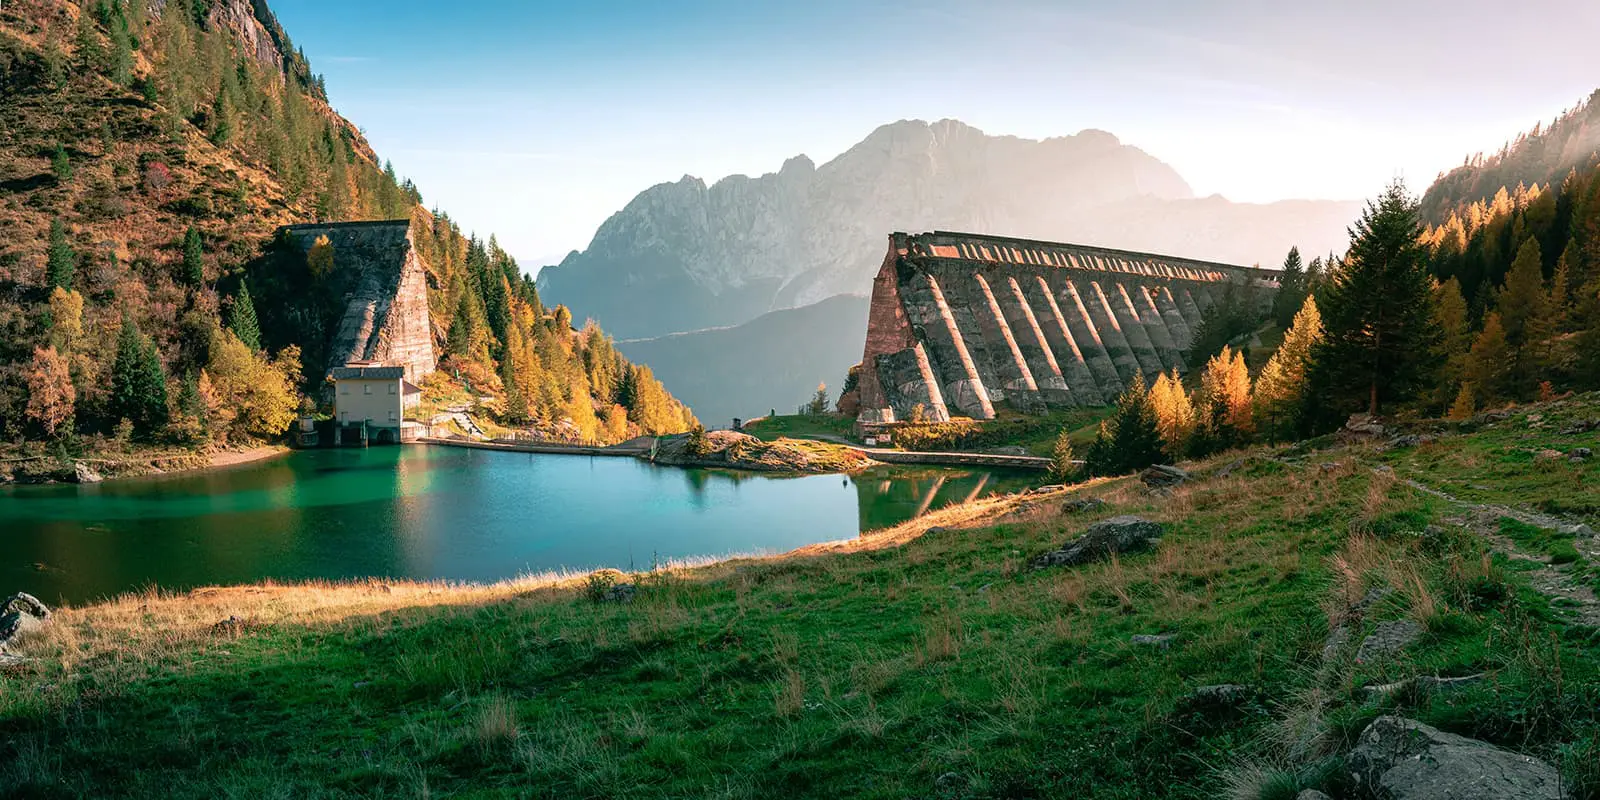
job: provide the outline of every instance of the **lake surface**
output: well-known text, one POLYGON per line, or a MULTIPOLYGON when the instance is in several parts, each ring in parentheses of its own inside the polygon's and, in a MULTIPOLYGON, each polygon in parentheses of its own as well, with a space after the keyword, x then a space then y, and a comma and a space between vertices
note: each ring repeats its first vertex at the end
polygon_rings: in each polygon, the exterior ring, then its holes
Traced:
POLYGON ((165 590, 259 581, 374 577, 494 581, 554 569, 647 568, 656 561, 740 553, 778 552, 898 523, 944 505, 1028 485, 1031 476, 977 471, 881 469, 854 476, 829 475, 788 478, 656 466, 636 459, 524 454, 444 447, 402 447, 305 451, 237 468, 89 484, 0 487, 0 593, 25 590, 48 602, 82 603, 155 584, 165 590))

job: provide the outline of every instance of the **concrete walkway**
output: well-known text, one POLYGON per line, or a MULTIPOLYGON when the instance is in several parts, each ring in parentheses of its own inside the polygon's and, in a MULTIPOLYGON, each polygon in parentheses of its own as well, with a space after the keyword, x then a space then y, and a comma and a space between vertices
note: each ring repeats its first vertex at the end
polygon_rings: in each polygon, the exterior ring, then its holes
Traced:
POLYGON ((482 441, 429 437, 422 437, 418 441, 424 444, 514 452, 619 457, 636 457, 649 454, 650 450, 648 442, 641 445, 634 440, 617 445, 601 447, 547 443, 536 443, 496 441, 482 441))

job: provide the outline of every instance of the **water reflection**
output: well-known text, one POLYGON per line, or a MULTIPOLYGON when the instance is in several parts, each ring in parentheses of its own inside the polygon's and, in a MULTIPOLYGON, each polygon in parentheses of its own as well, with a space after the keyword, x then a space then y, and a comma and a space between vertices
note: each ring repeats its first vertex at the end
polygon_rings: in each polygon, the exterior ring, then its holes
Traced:
POLYGON ((255 465, 196 475, 175 475, 91 485, 0 488, 0 587, 30 591, 46 599, 80 602, 153 584, 169 588, 275 579, 398 577, 489 581, 549 569, 648 566, 650 561, 782 550, 898 523, 944 505, 1027 485, 1026 477, 983 472, 883 469, 852 476, 775 477, 755 474, 659 467, 631 459, 530 455, 447 448, 406 447, 307 452, 255 465))

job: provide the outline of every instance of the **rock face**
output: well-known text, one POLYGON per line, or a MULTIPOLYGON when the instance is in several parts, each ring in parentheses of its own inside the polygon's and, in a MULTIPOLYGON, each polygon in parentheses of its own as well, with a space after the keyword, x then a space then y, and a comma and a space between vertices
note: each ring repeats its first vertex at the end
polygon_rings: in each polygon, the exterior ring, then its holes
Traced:
POLYGON ((710 185, 692 176, 646 190, 601 226, 586 250, 573 253, 538 275, 542 297, 571 306, 579 319, 590 315, 620 338, 640 338, 742 323, 769 311, 806 305, 837 294, 868 294, 884 234, 894 230, 974 230, 1021 237, 1064 239, 1243 263, 1276 263, 1293 243, 1310 252, 1342 248, 1345 223, 1360 210, 1355 204, 1294 201, 1262 206, 1231 203, 1219 197, 1200 199, 1171 167, 1102 131, 1038 141, 988 135, 956 120, 902 121, 880 127, 861 142, 820 167, 802 155, 761 177, 732 176, 710 185))
POLYGON ((1399 652, 1418 638, 1422 632, 1421 625, 1410 619, 1406 620, 1387 621, 1378 623, 1373 633, 1362 641, 1357 653, 1356 660, 1361 663, 1368 663, 1375 659, 1399 652))
POLYGON ((1389 800, 1561 800, 1565 797, 1557 770, 1543 761, 1497 748, 1486 743, 1447 733, 1415 721, 1386 715, 1370 724, 1347 759, 1354 781, 1366 791, 1389 800))
POLYGON ((1147 468, 1139 474, 1141 482, 1152 488, 1169 488, 1178 486, 1190 479, 1190 474, 1186 471, 1176 467, 1165 465, 1156 465, 1147 468))
POLYGON ((1068 543, 1060 549, 1044 553, 1030 562, 1035 569, 1060 566, 1072 566, 1104 558, 1114 553, 1136 552, 1150 548, 1158 541, 1163 531, 1161 525, 1136 516, 1124 515, 1095 523, 1089 527, 1084 535, 1068 543))
POLYGON ((327 237, 333 253, 333 269, 353 271, 354 288, 346 299, 347 305, 330 342, 328 363, 330 370, 351 361, 377 361, 406 367, 406 379, 415 382, 436 369, 427 293, 427 269, 414 249, 409 220, 285 226, 279 233, 308 255, 320 237, 327 237))

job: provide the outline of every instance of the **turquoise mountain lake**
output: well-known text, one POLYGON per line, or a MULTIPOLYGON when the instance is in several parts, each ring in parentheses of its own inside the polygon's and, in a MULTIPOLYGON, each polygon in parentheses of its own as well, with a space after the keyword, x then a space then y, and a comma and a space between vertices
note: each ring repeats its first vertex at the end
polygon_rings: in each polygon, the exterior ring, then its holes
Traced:
POLYGON ((608 567, 644 569, 656 562, 740 553, 777 552, 892 525, 955 501, 1029 485, 1029 477, 1014 474, 942 470, 875 470, 853 476, 778 477, 660 467, 635 459, 523 454, 440 447, 405 447, 307 451, 230 469, 107 482, 95 485, 16 486, 0 489, 0 592, 28 591, 49 602, 81 603, 153 585, 165 589, 274 580, 381 578, 438 579, 485 582, 551 570, 608 567))

